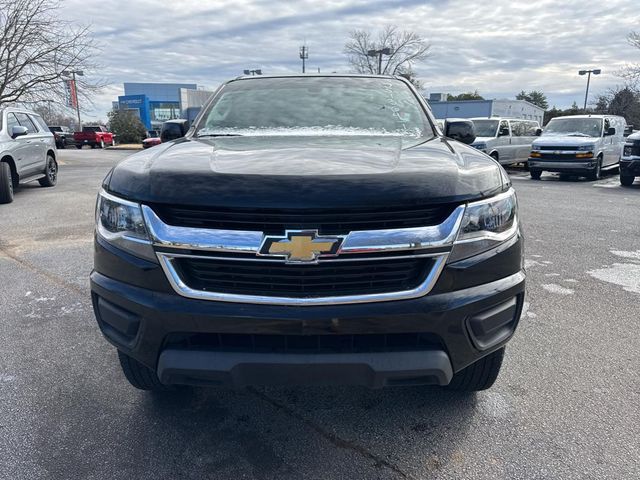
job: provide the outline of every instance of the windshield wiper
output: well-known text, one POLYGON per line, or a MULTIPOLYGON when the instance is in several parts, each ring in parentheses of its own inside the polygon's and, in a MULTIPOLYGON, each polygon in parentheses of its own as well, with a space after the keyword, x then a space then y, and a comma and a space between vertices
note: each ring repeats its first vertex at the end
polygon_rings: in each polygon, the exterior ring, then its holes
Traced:
POLYGON ((197 138, 212 137, 225 137, 238 136, 242 136, 241 134, 225 133, 213 133, 209 134, 203 134, 197 135, 197 138))

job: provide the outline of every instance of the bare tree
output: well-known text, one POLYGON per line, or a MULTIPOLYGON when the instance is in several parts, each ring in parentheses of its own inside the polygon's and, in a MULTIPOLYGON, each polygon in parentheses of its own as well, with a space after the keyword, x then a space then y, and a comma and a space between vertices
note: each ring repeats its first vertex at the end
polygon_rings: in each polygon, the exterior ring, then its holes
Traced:
POLYGON ((90 101, 93 93, 104 85, 100 82, 87 80, 86 73, 98 67, 93 61, 97 48, 90 34, 89 27, 75 25, 60 18, 59 14, 60 2, 56 0, 0 0, 0 105, 11 103, 36 103, 51 100, 64 104, 65 96, 63 77, 63 71, 83 70, 86 76, 77 78, 77 89, 85 104, 90 101))
MULTIPOLYGON (((636 80, 640 79, 640 63, 636 63, 634 64, 630 64, 623 68, 618 74, 623 77, 632 80, 636 80)), ((627 37, 628 43, 635 48, 640 49, 640 32, 631 32, 627 37)))
POLYGON ((417 33, 409 31, 401 31, 395 26, 390 25, 386 27, 376 35, 366 30, 355 30, 349 33, 349 41, 345 44, 344 51, 352 68, 358 73, 378 73, 378 58, 367 55, 369 51, 389 48, 391 55, 383 55, 381 73, 391 75, 401 75, 418 84, 413 67, 416 62, 424 60, 429 57, 431 45, 417 33))

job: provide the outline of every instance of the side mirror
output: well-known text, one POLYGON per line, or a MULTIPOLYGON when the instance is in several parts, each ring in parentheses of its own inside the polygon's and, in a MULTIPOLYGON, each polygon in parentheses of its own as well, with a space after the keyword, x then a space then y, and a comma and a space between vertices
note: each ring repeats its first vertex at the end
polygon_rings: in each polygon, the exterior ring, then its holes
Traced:
POLYGON ((607 136, 611 136, 616 134, 616 130, 615 127, 610 127, 607 131, 605 135, 607 136))
POLYGON ((535 132, 535 136, 541 136, 542 132, 543 132, 542 128, 536 128, 535 132))
POLYGON ((12 129, 11 133, 11 137, 14 139, 20 136, 22 136, 27 135, 28 131, 27 127, 21 126, 13 126, 12 129))
POLYGON ((160 137, 162 142, 166 142, 174 140, 181 138, 185 136, 189 128, 188 121, 168 121, 163 124, 160 137))
POLYGON ((446 120, 444 131, 446 137, 456 140, 462 143, 469 144, 473 143, 476 137, 474 123, 470 120, 451 120, 453 121, 446 120))
POLYGON ((627 124, 626 126, 623 134, 625 137, 628 136, 633 133, 633 125, 627 124))

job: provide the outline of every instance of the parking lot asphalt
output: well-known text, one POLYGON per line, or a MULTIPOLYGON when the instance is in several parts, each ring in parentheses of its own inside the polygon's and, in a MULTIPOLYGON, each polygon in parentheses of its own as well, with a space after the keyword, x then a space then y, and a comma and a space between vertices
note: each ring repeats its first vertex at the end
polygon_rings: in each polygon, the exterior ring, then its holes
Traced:
POLYGON ((620 188, 616 174, 599 181, 563 181, 547 173, 540 182, 530 180, 523 170, 511 169, 525 230, 528 279, 527 306, 518 331, 508 347, 503 371, 492 389, 476 394, 455 394, 436 388, 400 388, 377 391, 355 388, 300 388, 198 389, 155 395, 132 389, 120 372, 115 351, 102 337, 93 318, 87 279, 92 267, 92 239, 95 196, 105 173, 128 152, 91 150, 60 151, 59 186, 48 190, 32 184, 19 189, 12 204, 0 206, 0 479, 334 479, 446 478, 457 479, 640 479, 640 181, 631 188, 620 188))

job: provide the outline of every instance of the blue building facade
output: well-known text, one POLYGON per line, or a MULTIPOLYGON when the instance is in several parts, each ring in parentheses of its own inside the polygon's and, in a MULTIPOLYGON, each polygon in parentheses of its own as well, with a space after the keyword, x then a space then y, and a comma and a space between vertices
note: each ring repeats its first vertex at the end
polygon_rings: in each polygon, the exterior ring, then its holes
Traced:
POLYGON ((435 100, 429 99, 428 102, 433 113, 437 119, 456 118, 495 117, 503 117, 527 119, 538 121, 542 126, 544 117, 544 109, 523 100, 511 100, 505 99, 485 100, 449 101, 435 100))
POLYGON ((160 128, 163 122, 176 118, 181 118, 182 114, 180 104, 181 99, 180 95, 181 89, 197 90, 197 85, 189 83, 124 83, 124 95, 118 97, 118 109, 127 110, 136 112, 142 122, 148 130, 156 130, 160 128))

